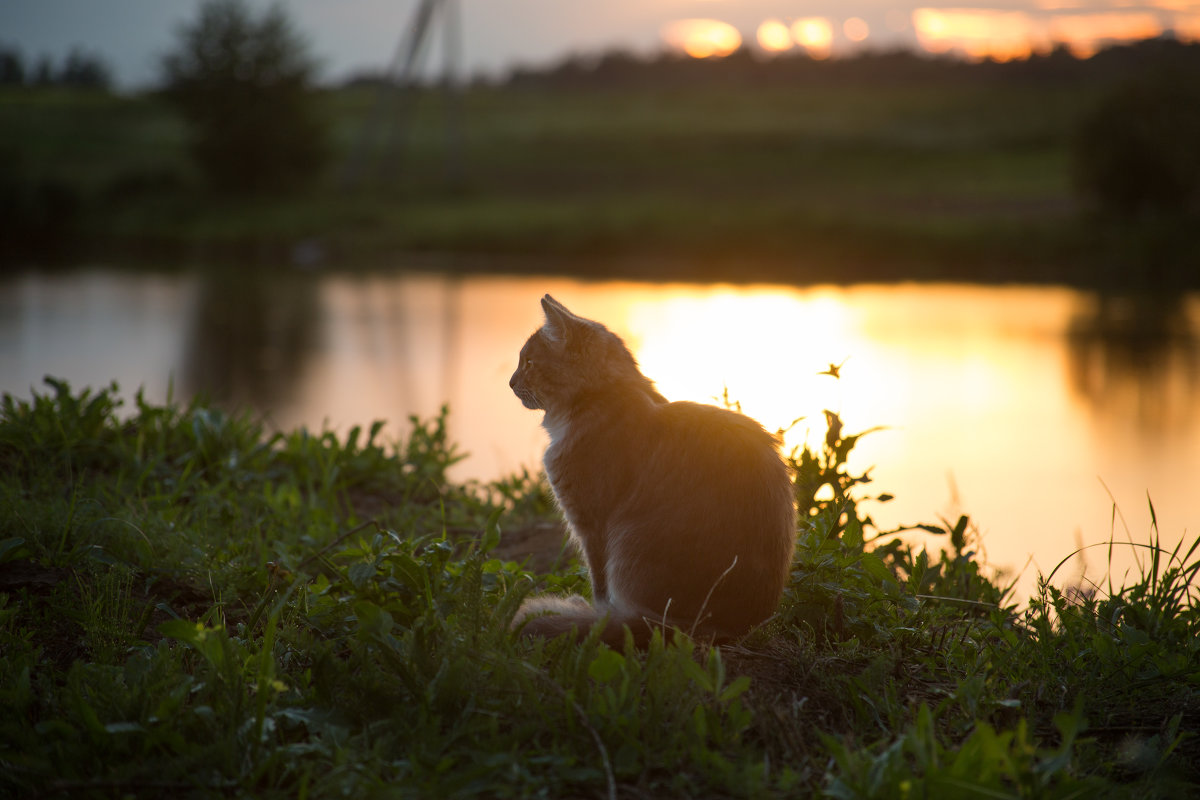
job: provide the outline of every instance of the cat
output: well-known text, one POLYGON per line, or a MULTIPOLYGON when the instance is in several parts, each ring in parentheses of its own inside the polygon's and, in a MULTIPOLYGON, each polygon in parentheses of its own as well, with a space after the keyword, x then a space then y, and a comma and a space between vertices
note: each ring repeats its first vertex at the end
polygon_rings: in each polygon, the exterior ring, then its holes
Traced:
POLYGON ((789 470, 779 453, 779 440, 751 418, 730 410, 691 402, 669 402, 641 372, 624 342, 601 324, 575 315, 548 294, 541 301, 546 323, 524 344, 509 386, 527 408, 544 411, 542 424, 551 439, 544 456, 545 474, 589 571, 592 603, 581 597, 539 596, 527 599, 512 622, 525 635, 553 637, 573 631, 579 639, 601 624, 600 639, 615 647, 623 646, 626 626, 643 648, 655 628, 678 628, 698 638, 725 642, 739 637, 774 614, 790 572, 797 516, 789 470))

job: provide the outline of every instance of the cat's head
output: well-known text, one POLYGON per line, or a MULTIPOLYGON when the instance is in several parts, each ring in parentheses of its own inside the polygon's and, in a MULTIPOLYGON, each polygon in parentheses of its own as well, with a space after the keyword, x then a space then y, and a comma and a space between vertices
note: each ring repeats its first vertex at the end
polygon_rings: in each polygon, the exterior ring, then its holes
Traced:
POLYGON ((621 386, 634 386, 658 397, 651 384, 640 372, 632 355, 621 339, 599 323, 576 316, 548 294, 540 300, 546 318, 544 325, 529 338, 520 352, 519 363, 509 382, 513 391, 526 407, 552 413, 567 407, 583 394, 621 386))

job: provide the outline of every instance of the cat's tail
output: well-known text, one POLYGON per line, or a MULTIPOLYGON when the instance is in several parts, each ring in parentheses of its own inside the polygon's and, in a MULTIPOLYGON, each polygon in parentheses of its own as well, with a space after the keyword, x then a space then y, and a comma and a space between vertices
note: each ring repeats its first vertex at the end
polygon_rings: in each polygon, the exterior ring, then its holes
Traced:
POLYGON ((592 606, 586 599, 578 595, 566 596, 543 595, 526 599, 514 617, 512 628, 520 631, 521 635, 553 638, 570 633, 578 640, 583 640, 598 626, 603 626, 598 639, 614 649, 623 649, 626 639, 626 627, 632 633, 634 645, 639 648, 646 648, 656 629, 665 633, 675 626, 697 638, 712 640, 723 640, 730 638, 717 631, 696 629, 669 619, 653 619, 638 612, 621 612, 616 609, 592 606))

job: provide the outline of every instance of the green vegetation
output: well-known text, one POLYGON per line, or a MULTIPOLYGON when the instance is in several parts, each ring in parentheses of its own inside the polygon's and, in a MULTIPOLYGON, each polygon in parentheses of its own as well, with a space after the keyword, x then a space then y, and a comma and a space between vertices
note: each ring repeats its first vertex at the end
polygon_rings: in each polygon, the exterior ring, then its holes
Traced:
MULTIPOLYGON (((5 237, 6 259, 37 263, 105 254, 160 262, 303 259, 377 266, 402 253, 465 253, 465 268, 783 281, 935 279, 1089 282, 1095 274, 1138 270, 1145 238, 1162 238, 1154 231, 1090 224, 1076 196, 1073 152, 1078 127, 1127 67, 1150 57, 1139 52, 1125 59, 972 66, 901 57, 838 63, 645 64, 621 82, 626 66, 515 78, 505 85, 476 85, 452 96, 435 90, 404 92, 361 83, 321 94, 317 127, 332 131, 333 162, 313 187, 276 198, 214 194, 190 158, 187 128, 162 95, 116 97, 56 89, 0 89, 0 163, 8 164, 0 196, 18 235, 5 237), (682 68, 700 70, 686 80, 671 77, 682 68)), ((1184 225, 1158 271, 1194 283, 1191 227, 1184 225)), ((1188 65, 1200 48, 1179 46, 1188 65)))
POLYGON ((1093 204, 1117 219, 1141 214, 1167 215, 1200 205, 1200 158, 1193 144, 1200 139, 1200 93, 1192 82, 1165 71, 1148 78, 1132 81, 1110 95, 1086 117, 1080 128, 1075 170, 1082 188, 1093 204))
POLYGON ((314 111, 313 82, 316 67, 304 40, 295 32, 281 5, 272 7, 258 16, 241 0, 208 0, 199 10, 198 18, 179 32, 177 48, 163 60, 165 96, 188 121, 192 129, 191 155, 211 188, 223 193, 275 193, 310 183, 327 158, 326 131, 314 111))
POLYGON ((34 797, 526 797, 1181 797, 1200 788, 1200 623, 1192 583, 1200 566, 1196 544, 1166 551, 1153 532, 1137 584, 1061 590, 1048 584, 1021 610, 973 557, 968 519, 938 525, 949 546, 935 557, 870 524, 868 478, 846 465, 855 443, 834 415, 822 448, 792 454, 801 517, 792 579, 776 620, 737 646, 709 650, 675 634, 642 653, 595 644, 518 641, 506 628, 520 600, 533 590, 585 591, 587 581, 574 561, 550 574, 527 573, 506 548, 513 533, 554 516, 545 488, 527 474, 490 485, 453 485, 445 472, 459 455, 447 437, 446 417, 413 422, 406 440, 381 444, 378 430, 268 435, 255 421, 198 404, 120 408, 114 388, 76 392, 53 380, 48 393, 0 402, 0 795, 34 797))
MULTIPOLYGON (((308 193, 280 198, 215 198, 206 192, 187 157, 186 126, 156 97, 121 98, 23 90, 0 95, 0 153, 20 153, 26 187, 52 184, 69 190, 80 215, 59 243, 186 255, 202 245, 239 254, 266 252, 285 259, 296 241, 319 240, 339 259, 370 260, 397 251, 442 251, 496 255, 542 254, 579 259, 627 256, 698 258, 697 269, 753 259, 829 262, 844 254, 912 262, 964 258, 975 264, 1010 257, 1017 242, 1050 259, 1071 243, 1072 208, 1065 142, 1071 111, 1081 103, 1072 92, 1011 90, 982 95, 971 87, 865 87, 570 91, 476 88, 463 96, 461 171, 454 181, 438 95, 428 94, 413 100, 404 151, 371 159, 367 171, 376 182, 347 190, 337 168, 308 193)), ((323 107, 345 165, 376 102, 372 90, 350 89, 326 93, 323 107)))

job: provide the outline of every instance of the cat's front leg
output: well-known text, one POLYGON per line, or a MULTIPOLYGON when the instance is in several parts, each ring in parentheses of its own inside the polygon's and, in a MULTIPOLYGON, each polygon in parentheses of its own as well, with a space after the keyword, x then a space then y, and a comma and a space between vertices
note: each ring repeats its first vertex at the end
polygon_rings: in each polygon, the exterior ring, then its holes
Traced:
POLYGON ((586 531, 574 530, 575 536, 581 547, 588 570, 592 591, 592 601, 594 605, 603 605, 609 602, 607 559, 607 551, 605 538, 601 532, 594 530, 586 531))

